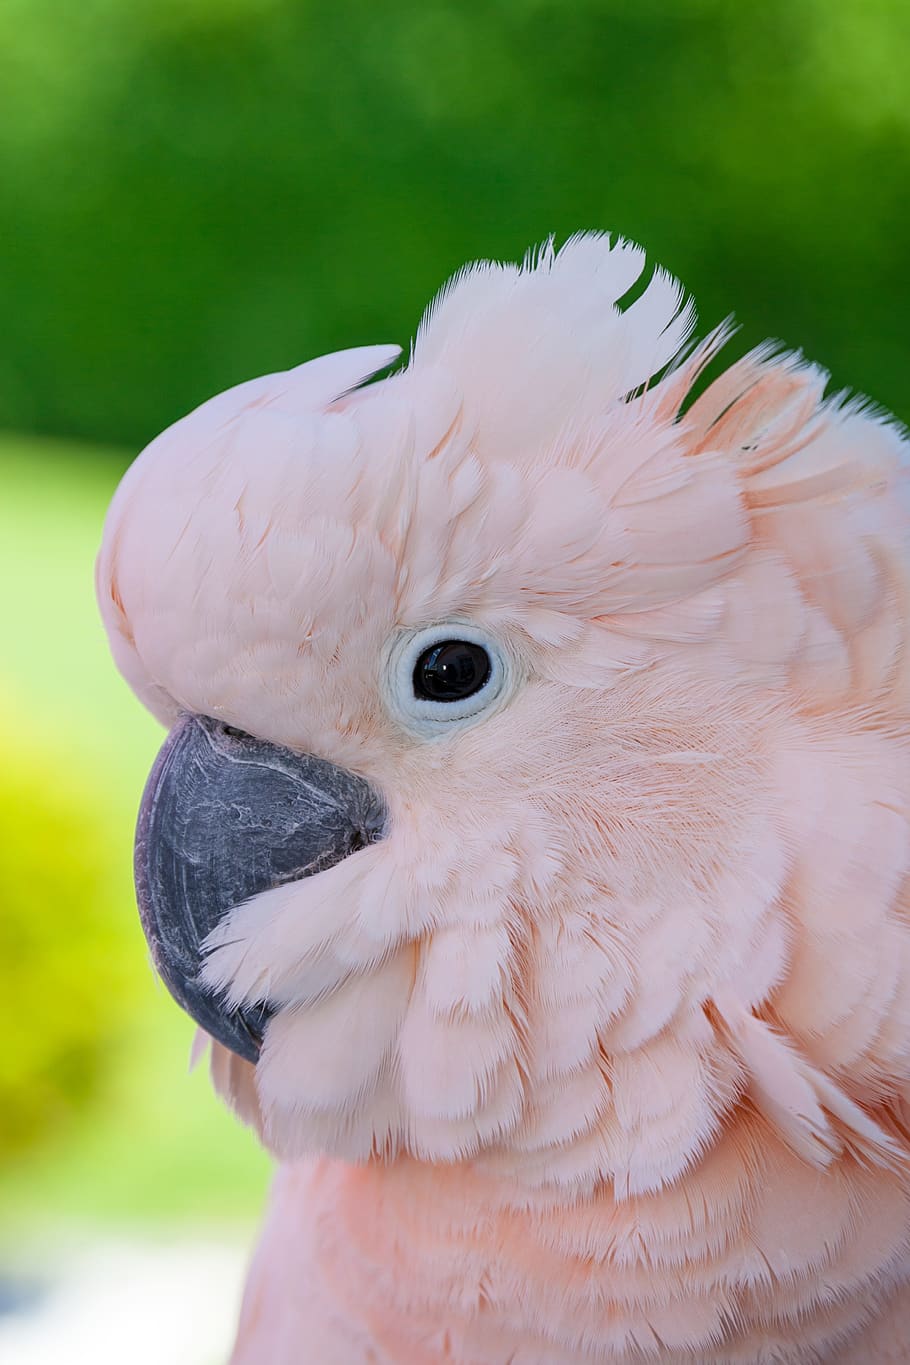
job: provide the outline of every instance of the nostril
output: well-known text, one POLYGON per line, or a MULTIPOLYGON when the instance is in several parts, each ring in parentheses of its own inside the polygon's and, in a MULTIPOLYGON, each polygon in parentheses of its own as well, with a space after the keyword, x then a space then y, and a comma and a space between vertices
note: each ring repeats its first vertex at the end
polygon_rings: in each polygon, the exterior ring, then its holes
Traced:
POLYGON ((224 725, 221 728, 224 735, 234 738, 245 740, 251 737, 245 732, 236 727, 224 725))

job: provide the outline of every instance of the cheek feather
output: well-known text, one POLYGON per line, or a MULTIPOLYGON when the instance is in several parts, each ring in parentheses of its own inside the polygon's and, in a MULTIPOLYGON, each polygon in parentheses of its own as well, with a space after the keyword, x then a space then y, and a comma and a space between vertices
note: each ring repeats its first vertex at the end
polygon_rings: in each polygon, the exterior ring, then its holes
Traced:
POLYGON ((490 1009, 503 994, 511 950, 507 926, 501 922, 488 925, 474 925, 467 934, 462 927, 441 928, 425 944, 421 956, 422 988, 428 1009, 436 1016, 478 1016, 490 1009))
MULTIPOLYGON (((522 1005, 512 953, 515 914, 508 896, 514 884, 516 860, 511 850, 478 838, 457 843, 458 864, 446 870, 435 856, 450 836, 442 826, 423 846, 427 874, 414 879, 408 854, 414 833, 396 842, 394 818, 390 838, 307 880, 268 892, 234 912, 210 939, 204 979, 229 991, 230 998, 247 1000, 267 993, 272 1004, 283 1005, 266 1033, 258 1085, 265 1129, 289 1156, 331 1140, 332 1150, 368 1154, 378 1142, 385 1151, 403 1147, 444 1161, 463 1156, 514 1125, 522 1107, 522 1082, 519 1063, 522 1005), (482 993, 474 970, 464 978, 475 1008, 435 998, 439 972, 432 959, 439 924, 440 945, 474 964, 486 932, 498 971, 498 987, 482 993), (350 1015, 376 1029, 362 1040, 343 1025, 350 1015), (358 1053, 346 1065, 346 1048, 358 1053)), ((494 972, 492 961, 481 965, 481 978, 494 972)))
POLYGON ((365 974, 353 975, 342 987, 306 1006, 305 1011, 291 1009, 279 1013, 268 1033, 257 1075, 261 1100, 266 1109, 279 1108, 304 1117, 309 1113, 331 1113, 358 1108, 391 1075, 398 1040, 414 976, 414 953, 404 948, 365 974))

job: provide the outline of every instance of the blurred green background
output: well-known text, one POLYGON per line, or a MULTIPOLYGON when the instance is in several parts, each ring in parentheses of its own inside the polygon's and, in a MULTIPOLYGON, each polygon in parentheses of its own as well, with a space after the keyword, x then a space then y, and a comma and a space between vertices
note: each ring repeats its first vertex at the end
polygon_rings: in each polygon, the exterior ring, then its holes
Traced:
POLYGON ((0 30, 0 430, 0 591, 2 595, 0 833, 0 1222, 6 1235, 61 1223, 245 1219, 260 1205, 267 1169, 253 1142, 212 1099, 204 1074, 186 1076, 191 1029, 153 979, 136 921, 130 879, 132 826, 142 782, 161 736, 113 673, 92 602, 91 568, 105 506, 126 463, 159 429, 218 389, 335 347, 410 338, 426 301, 451 271, 475 256, 519 257, 529 245, 585 227, 611 228, 642 242, 695 293, 704 330, 733 310, 742 324, 737 350, 770 335, 802 348, 845 384, 910 418, 910 276, 906 263, 910 194, 910 6, 900 0, 495 0, 488 4, 345 0, 1 0, 0 30))

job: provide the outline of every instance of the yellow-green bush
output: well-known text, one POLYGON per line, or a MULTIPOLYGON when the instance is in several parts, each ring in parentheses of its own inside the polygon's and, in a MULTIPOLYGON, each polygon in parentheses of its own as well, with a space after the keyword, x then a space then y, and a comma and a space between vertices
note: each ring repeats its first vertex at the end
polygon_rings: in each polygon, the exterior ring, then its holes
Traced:
POLYGON ((126 1003, 129 974, 135 967, 128 906, 113 905, 110 840, 91 793, 83 793, 77 784, 80 765, 64 748, 31 743, 10 732, 3 734, 0 776, 0 1161, 53 1135, 97 1093, 114 1050, 126 1003))

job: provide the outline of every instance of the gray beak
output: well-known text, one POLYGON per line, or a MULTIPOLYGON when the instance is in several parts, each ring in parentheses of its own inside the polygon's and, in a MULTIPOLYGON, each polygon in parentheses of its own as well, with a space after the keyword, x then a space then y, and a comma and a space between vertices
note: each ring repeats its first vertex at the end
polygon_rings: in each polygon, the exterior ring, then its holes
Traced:
POLYGON ((268 1003, 233 1010, 199 983, 202 942, 232 908, 271 887, 317 873, 382 836, 385 820, 383 802, 363 779, 320 759, 275 746, 204 716, 184 715, 175 725, 155 761, 142 799, 135 843, 135 877, 140 917, 156 967, 175 1000, 213 1037, 251 1063, 258 1059, 263 1028, 271 1012, 268 1003))

